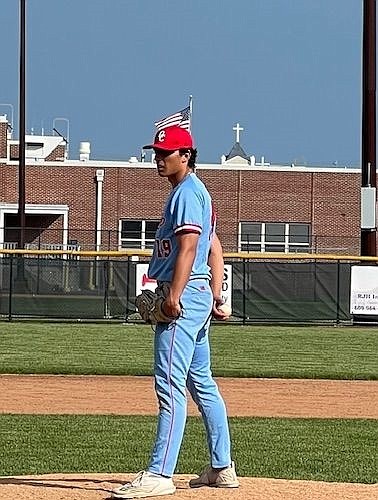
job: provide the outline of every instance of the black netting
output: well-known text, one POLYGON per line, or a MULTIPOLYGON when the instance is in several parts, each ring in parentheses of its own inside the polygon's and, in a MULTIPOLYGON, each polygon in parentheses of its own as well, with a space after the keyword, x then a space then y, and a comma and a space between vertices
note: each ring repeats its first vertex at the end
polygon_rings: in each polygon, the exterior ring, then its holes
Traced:
POLYGON ((233 263, 233 304, 234 314, 248 321, 290 321, 299 322, 322 321, 341 321, 350 319, 349 308, 350 264, 343 264, 336 262, 260 262, 244 262, 233 263))
MULTIPOLYGON (((7 317, 32 316, 49 318, 90 319, 117 318, 135 320, 136 268, 138 264, 131 259, 123 260, 69 259, 38 257, 20 257, 12 255, 0 258, 0 314, 7 317)), ((349 320, 350 269, 352 264, 337 261, 329 262, 311 261, 228 261, 232 266, 232 302, 234 319, 246 322, 316 322, 327 321, 336 322, 349 320)))

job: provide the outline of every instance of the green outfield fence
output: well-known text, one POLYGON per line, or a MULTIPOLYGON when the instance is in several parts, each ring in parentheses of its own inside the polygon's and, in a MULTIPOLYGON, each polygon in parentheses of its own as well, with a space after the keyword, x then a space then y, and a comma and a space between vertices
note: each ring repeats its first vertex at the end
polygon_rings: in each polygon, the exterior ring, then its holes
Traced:
MULTIPOLYGON (((0 314, 3 319, 24 318, 38 318, 84 320, 96 320, 111 319, 126 322, 135 322, 140 320, 134 305, 137 282, 147 280, 145 272, 141 270, 140 264, 149 264, 150 251, 127 250, 106 252, 47 250, 28 250, 0 249, 0 314)), ((302 254, 225 253, 225 262, 229 276, 224 291, 231 299, 233 311, 232 321, 243 323, 352 323, 353 319, 349 312, 351 266, 376 263, 378 259, 374 257, 302 254)))

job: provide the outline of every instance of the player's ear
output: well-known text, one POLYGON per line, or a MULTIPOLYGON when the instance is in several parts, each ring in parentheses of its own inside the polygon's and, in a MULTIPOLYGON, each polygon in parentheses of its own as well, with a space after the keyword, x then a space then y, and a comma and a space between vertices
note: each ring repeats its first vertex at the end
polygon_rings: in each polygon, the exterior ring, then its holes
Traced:
POLYGON ((184 155, 187 160, 189 161, 189 160, 191 156, 191 151, 189 150, 187 150, 184 155))

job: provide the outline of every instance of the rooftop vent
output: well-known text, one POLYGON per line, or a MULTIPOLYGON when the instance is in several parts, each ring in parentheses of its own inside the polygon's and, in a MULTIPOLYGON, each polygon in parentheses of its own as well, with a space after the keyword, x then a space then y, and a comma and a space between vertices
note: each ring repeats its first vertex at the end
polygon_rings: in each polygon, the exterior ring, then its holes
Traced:
POLYGON ((79 153, 79 158, 81 161, 85 161, 89 160, 90 156, 90 142, 84 141, 85 142, 80 142, 79 153))

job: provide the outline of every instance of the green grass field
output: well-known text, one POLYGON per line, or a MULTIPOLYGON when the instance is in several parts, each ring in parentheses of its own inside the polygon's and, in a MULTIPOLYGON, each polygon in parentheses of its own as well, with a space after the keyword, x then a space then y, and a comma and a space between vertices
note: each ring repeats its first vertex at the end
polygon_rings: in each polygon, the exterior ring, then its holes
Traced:
MULTIPOLYGON (((378 426, 377 421, 357 420, 230 418, 230 424, 233 440, 233 455, 238 467, 238 475, 245 476, 369 483, 378 482, 377 452, 378 426)), ((39 474, 53 472, 106 472, 137 471, 147 464, 157 422, 154 417, 106 416, 49 416, 1 415, 0 420, 0 446, 1 452, 0 475, 39 474)), ((177 469, 178 473, 194 473, 199 471, 208 461, 202 422, 199 418, 191 417, 188 422, 177 469)))
MULTIPOLYGON (((234 455, 240 476, 250 476, 371 483, 378 483, 378 420, 230 418, 234 455)), ((154 436, 156 417, 114 416, 86 416, 4 415, 0 417, 0 475, 37 474, 57 472, 110 472, 137 471, 146 465, 154 436)), ((372 328, 320 327, 240 326, 230 325, 213 326, 211 336, 213 371, 216 376, 357 379, 378 380, 378 330, 372 328)), ((0 322, 0 373, 112 374, 151 375, 153 334, 150 327, 138 325, 10 322, 0 322)), ((202 423, 199 418, 190 417, 188 423, 177 472, 192 473, 199 471, 208 460, 202 423)))
MULTIPOLYGON (((228 324, 212 326, 211 337, 213 372, 217 376, 345 379, 378 379, 378 328, 336 327, 317 326, 313 327, 245 326, 228 324)), ((152 353, 153 333, 151 327, 143 325, 57 323, 9 322, 0 322, 0 373, 107 374, 152 375, 152 353)))

